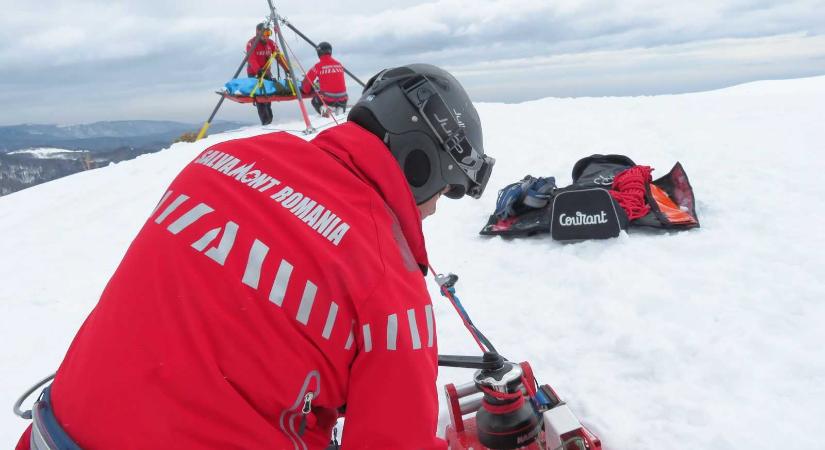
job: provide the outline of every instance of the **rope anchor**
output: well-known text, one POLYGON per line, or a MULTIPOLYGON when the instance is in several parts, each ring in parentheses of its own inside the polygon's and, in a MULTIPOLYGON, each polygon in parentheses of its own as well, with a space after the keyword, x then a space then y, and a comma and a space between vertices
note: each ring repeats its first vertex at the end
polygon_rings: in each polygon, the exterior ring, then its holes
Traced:
POLYGON ((458 275, 451 273, 445 274, 435 274, 435 280, 438 285, 443 288, 448 288, 446 289, 454 288, 455 283, 458 281, 458 275))

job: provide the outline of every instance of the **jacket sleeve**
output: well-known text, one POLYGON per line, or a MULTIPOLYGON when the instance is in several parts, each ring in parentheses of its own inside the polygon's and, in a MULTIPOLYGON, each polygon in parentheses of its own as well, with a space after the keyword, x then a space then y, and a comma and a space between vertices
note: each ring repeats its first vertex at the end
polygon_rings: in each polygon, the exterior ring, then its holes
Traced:
MULTIPOLYGON (((446 442, 436 436, 438 418, 437 379, 437 348, 428 337, 426 311, 430 306, 429 299, 415 307, 394 301, 388 293, 387 297, 375 296, 358 312, 357 338, 358 350, 350 370, 346 415, 342 444, 344 449, 446 449, 446 442), (412 326, 423 332, 417 338, 412 337, 412 326), (409 319, 411 313, 417 319, 409 319)), ((393 292, 393 286, 385 286, 385 293, 393 292)))
POLYGON ((317 76, 318 69, 317 71, 318 63, 307 72, 305 77, 301 83, 301 90, 304 95, 307 95, 311 93, 313 89, 313 84, 318 75, 317 76))

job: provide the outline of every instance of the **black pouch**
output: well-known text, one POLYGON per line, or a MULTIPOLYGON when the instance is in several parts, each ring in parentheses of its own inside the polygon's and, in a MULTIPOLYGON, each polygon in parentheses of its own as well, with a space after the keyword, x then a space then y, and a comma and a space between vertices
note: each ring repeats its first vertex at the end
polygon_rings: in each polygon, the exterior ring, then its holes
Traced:
POLYGON ((489 236, 522 237, 531 236, 537 234, 546 233, 550 231, 550 220, 551 206, 549 205, 539 209, 534 209, 517 216, 505 219, 500 219, 494 214, 489 217, 488 221, 479 234, 489 236))
POLYGON ((589 239, 604 239, 618 237, 621 231, 627 227, 628 219, 625 212, 612 197, 607 190, 599 188, 570 189, 557 193, 553 199, 550 228, 552 238, 561 241, 573 241, 589 239))
POLYGON ((487 223, 480 232, 481 235, 518 236, 528 236, 536 234, 549 232, 550 210, 550 201, 556 189, 555 177, 534 177, 527 175, 520 181, 509 185, 499 191, 495 212, 490 217, 487 223))

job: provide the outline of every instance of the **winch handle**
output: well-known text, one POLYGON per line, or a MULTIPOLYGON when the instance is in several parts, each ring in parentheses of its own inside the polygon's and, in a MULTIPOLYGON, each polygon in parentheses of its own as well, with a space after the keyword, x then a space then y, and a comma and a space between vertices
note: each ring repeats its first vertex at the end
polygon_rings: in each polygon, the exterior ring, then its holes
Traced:
POLYGON ((47 377, 39 381, 33 386, 29 389, 14 403, 13 407, 13 411, 15 415, 24 419, 28 420, 32 420, 32 411, 30 410, 23 411, 21 408, 22 407, 22 403, 38 389, 50 381, 55 377, 55 374, 52 374, 47 377))
POLYGON ((485 352, 484 356, 449 355, 438 355, 438 365, 442 367, 450 367, 489 370, 496 370, 501 368, 506 360, 499 354, 492 352, 485 352))

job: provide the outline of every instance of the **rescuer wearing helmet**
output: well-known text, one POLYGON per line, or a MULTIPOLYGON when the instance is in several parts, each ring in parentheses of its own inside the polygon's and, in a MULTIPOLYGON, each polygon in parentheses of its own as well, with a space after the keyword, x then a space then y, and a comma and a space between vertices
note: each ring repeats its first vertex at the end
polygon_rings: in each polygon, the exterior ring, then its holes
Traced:
POLYGON ((314 65, 307 73, 301 85, 303 95, 314 94, 311 103, 315 110, 324 117, 328 117, 338 111, 342 112, 346 109, 348 98, 343 65, 332 57, 332 46, 327 42, 321 42, 315 49, 320 61, 314 65))
POLYGON ((18 443, 19 450, 66 438, 83 448, 172 449, 236 448, 324 449, 341 410, 347 407, 343 448, 406 449, 446 448, 445 442, 437 438, 437 339, 432 305, 425 284, 428 259, 420 220, 433 212, 441 193, 451 198, 481 197, 495 161, 484 153, 480 119, 466 92, 452 75, 432 65, 414 64, 382 71, 371 79, 349 115, 349 121, 325 131, 309 142, 288 133, 273 133, 222 142, 202 151, 173 181, 131 245, 95 307, 73 341, 51 387, 42 393, 33 428, 18 443))
MULTIPOLYGON (((284 70, 287 74, 289 71, 288 66, 276 43, 270 38, 272 31, 267 27, 265 23, 259 23, 256 27, 256 36, 252 38, 247 42, 246 51, 249 55, 247 66, 247 73, 248 77, 262 78, 269 80, 273 80, 271 69, 271 65, 267 68, 267 63, 274 53, 276 61, 284 70), (252 47, 256 39, 260 39, 253 50, 252 47)), ((271 103, 267 102, 258 103, 254 102, 262 125, 267 125, 271 123, 274 117, 272 112, 271 103)))

